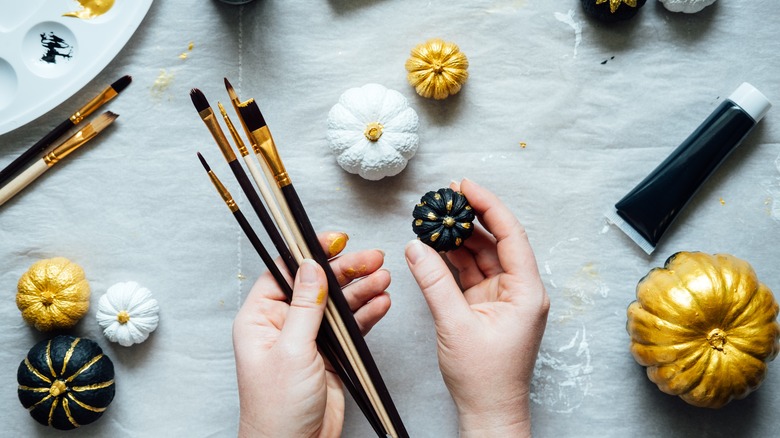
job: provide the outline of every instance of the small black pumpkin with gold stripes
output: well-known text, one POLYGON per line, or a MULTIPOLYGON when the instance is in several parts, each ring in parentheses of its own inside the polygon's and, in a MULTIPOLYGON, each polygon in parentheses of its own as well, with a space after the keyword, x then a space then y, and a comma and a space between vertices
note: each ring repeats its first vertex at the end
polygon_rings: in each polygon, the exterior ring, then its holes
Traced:
POLYGON ((420 240, 438 251, 449 251, 459 248, 466 239, 470 237, 473 232, 473 223, 475 215, 465 196, 461 192, 457 192, 449 188, 443 188, 436 191, 430 191, 422 197, 420 203, 415 206, 413 213, 413 230, 420 240))
POLYGON ((62 430, 69 430, 95 421, 100 418, 113 399, 115 393, 114 366, 109 357, 104 355, 99 345, 93 341, 86 338, 61 335, 52 339, 41 341, 32 348, 19 366, 17 375, 18 387, 18 396, 23 406, 28 409, 32 417, 40 423, 62 430))

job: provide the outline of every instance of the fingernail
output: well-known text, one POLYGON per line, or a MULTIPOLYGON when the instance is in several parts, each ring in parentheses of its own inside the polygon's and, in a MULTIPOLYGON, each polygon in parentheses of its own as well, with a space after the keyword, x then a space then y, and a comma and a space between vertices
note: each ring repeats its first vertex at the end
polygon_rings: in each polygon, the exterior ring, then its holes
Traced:
POLYGON ((300 265, 299 269, 300 281, 303 284, 312 284, 317 282, 318 275, 316 262, 310 259, 305 259, 300 265))
POLYGON ((381 249, 377 249, 375 250, 382 254, 383 257, 387 255, 386 254, 384 250, 381 249))
POLYGON ((330 242, 328 249, 329 257, 335 256, 341 252, 345 247, 349 238, 346 233, 334 233, 329 236, 330 242))
POLYGON ((412 240, 407 244, 406 251, 407 257, 409 261, 413 264, 415 264, 419 261, 425 256, 426 252, 424 245, 421 241, 417 240, 412 240))

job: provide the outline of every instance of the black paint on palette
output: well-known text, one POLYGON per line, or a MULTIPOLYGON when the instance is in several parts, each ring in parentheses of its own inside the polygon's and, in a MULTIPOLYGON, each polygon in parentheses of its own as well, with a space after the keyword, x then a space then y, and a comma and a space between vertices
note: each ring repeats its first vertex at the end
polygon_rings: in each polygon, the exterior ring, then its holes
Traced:
POLYGON ((58 56, 64 59, 70 59, 72 56, 72 46, 63 39, 58 36, 53 31, 48 34, 44 33, 40 33, 41 45, 46 50, 42 55, 41 60, 48 63, 56 64, 58 56))

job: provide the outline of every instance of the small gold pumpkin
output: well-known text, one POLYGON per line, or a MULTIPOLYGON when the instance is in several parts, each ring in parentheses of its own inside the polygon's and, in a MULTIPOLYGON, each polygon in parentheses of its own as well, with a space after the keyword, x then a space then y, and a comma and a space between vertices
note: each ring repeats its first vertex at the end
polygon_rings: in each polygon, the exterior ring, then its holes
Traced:
POLYGON ((405 63, 405 67, 408 72, 407 78, 409 82, 420 96, 439 100, 444 99, 459 92, 468 77, 467 71, 469 64, 467 58, 455 44, 434 38, 412 49, 411 56, 405 63))
POLYGON ((664 267, 651 270, 637 285, 637 300, 628 307, 627 329, 631 339, 631 352, 638 363, 647 367, 647 376, 665 393, 677 395, 690 404, 701 407, 720 408, 733 399, 740 399, 757 389, 765 377, 768 362, 774 359, 780 349, 780 325, 776 320, 779 308, 770 289, 760 282, 749 263, 731 255, 723 254, 712 255, 695 252, 680 252, 669 258, 664 267))
POLYGON ((87 312, 89 308, 90 288, 82 268, 68 259, 61 257, 36 261, 18 281, 18 291, 16 297, 17 306, 22 313, 23 319, 29 324, 41 331, 48 331, 73 327, 87 312))

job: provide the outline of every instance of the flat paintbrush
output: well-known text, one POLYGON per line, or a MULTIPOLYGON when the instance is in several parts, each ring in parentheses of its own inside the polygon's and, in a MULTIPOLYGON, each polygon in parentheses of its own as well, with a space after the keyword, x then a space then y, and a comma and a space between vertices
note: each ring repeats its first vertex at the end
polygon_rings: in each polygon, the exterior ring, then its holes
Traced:
POLYGON ((28 163, 37 158, 52 144, 66 133, 71 128, 77 125, 85 118, 91 114, 103 105, 115 97, 129 85, 132 79, 128 74, 119 79, 103 90, 95 97, 70 116, 69 118, 62 122, 56 127, 4 168, 0 173, 0 185, 9 179, 28 163))
MULTIPOLYGON (((292 299, 293 290, 275 262, 267 251, 236 203, 230 193, 211 169, 203 156, 198 151, 197 156, 209 176, 210 180, 238 223, 245 235, 252 245, 286 297, 288 302, 292 299)), ((318 334, 317 343, 325 358, 330 362, 337 374, 369 420, 373 428, 380 434, 380 424, 378 418, 369 416, 373 413, 367 411, 367 395, 359 391, 353 382, 357 381, 354 370, 342 368, 342 364, 348 361, 336 342, 335 336, 329 326, 323 324, 318 334)))
POLYGON ((83 145, 96 136, 113 122, 119 116, 111 112, 105 112, 97 117, 94 121, 90 123, 48 153, 41 159, 35 162, 7 184, 0 191, 0 206, 6 202, 49 169, 78 148, 83 145))
POLYGON ((327 257, 318 242, 316 234, 306 213, 289 176, 285 169, 274 143, 270 138, 270 132, 255 101, 251 100, 239 106, 240 113, 252 137, 261 148, 263 156, 273 173, 274 179, 281 190, 288 207, 292 211, 293 219, 299 228, 314 259, 322 265, 328 279, 329 299, 339 318, 334 317, 339 332, 342 325, 346 331, 348 347, 357 350, 358 360, 357 365, 368 374, 369 380, 365 382, 368 394, 375 394, 381 402, 377 407, 380 418, 385 418, 389 421, 383 421, 390 436, 409 437, 406 430, 364 339, 351 312, 335 275, 330 267, 327 257))
POLYGON ((239 162, 220 126, 215 114, 203 93, 198 88, 191 90, 190 94, 192 101, 202 120, 208 128, 250 204, 254 210, 289 271, 292 273, 296 272, 295 261, 274 223, 249 179, 239 162))

